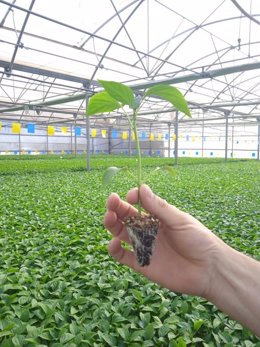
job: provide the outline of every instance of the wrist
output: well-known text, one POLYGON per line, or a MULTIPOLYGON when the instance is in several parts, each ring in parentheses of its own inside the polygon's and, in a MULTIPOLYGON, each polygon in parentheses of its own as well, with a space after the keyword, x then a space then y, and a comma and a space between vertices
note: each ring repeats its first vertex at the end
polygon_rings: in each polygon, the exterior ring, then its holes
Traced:
POLYGON ((219 244, 219 249, 216 255, 211 275, 209 289, 205 296, 205 298, 231 317, 250 329, 259 336, 260 332, 260 301, 258 300, 260 287, 260 264, 258 262, 242 253, 241 253, 230 247, 223 242, 219 244))

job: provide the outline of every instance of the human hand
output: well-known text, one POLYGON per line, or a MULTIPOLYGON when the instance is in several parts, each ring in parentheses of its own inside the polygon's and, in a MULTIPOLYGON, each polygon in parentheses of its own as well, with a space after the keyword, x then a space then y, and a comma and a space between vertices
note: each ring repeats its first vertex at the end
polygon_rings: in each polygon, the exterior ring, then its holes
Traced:
POLYGON ((137 203, 138 197, 137 189, 133 189, 129 191, 126 198, 127 202, 121 200, 117 194, 112 193, 108 199, 107 204, 107 211, 104 218, 104 224, 114 237, 111 241, 108 247, 110 254, 121 263, 130 267, 142 274, 152 281, 168 289, 178 292, 206 297, 210 289, 211 277, 214 276, 214 267, 215 261, 219 254, 220 245, 224 243, 195 218, 171 205, 154 194, 147 185, 142 185, 140 191, 140 198, 142 206, 148 212, 156 216, 160 221, 160 227, 155 244, 155 248, 149 266, 142 267, 138 265, 133 252, 125 249, 121 245, 121 241, 130 242, 123 220, 129 216, 137 215, 137 211, 132 205, 137 203))

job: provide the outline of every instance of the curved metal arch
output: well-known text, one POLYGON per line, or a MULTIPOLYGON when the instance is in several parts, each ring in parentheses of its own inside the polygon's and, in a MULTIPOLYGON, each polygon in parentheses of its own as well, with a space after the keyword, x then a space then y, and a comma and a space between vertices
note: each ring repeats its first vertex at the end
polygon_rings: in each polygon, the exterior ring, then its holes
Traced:
POLYGON ((90 79, 90 81, 93 81, 97 71, 99 71, 98 70, 108 51, 112 45, 114 41, 117 37, 121 31, 122 29, 123 31, 124 26, 130 18, 131 18, 133 14, 139 7, 144 1, 145 0, 140 0, 137 5, 133 10, 122 24, 118 31, 116 33, 103 54, 98 64, 94 70, 94 71, 90 79))
MULTIPOLYGON (((110 17, 97 28, 93 33, 93 34, 97 34, 100 30, 113 19, 117 16, 116 12, 114 15, 110 17)), ((119 13, 123 12, 134 4, 140 0, 135 0, 133 1, 129 4, 124 7, 120 10, 118 11, 119 13)), ((86 43, 91 39, 90 35, 79 47, 79 48, 83 48, 86 43)))
MULTIPOLYGON (((176 34, 174 38, 178 38, 178 37, 187 33, 191 31, 198 30, 198 28, 204 30, 208 33, 212 35, 214 34, 211 33, 204 28, 215 24, 219 24, 223 22, 236 20, 241 18, 241 16, 237 16, 235 17, 231 17, 217 20, 203 24, 199 25, 195 25, 183 31, 178 34, 176 34)), ((172 40, 172 37, 166 40, 165 40, 155 47, 150 51, 149 50, 149 54, 153 53, 156 50, 167 43, 172 40)), ((215 35, 214 36, 227 44, 229 43, 226 42, 221 38, 215 35)), ((139 62, 138 61, 133 64, 134 65, 135 65, 139 62)), ((181 15, 178 16, 182 17, 181 15)))
MULTIPOLYGON (((242 92, 241 95, 244 93, 245 93, 244 97, 250 93, 256 97, 259 97, 259 95, 253 94, 252 91, 255 88, 252 88, 250 92, 247 90, 241 89, 243 88, 238 88, 235 86, 237 90, 241 91, 242 92)), ((239 82, 239 85, 243 85, 242 84, 260 77, 260 75, 259 75, 252 77, 245 80, 241 82, 239 82)), ((228 86, 226 86, 223 90, 219 92, 217 96, 212 100, 211 104, 213 104, 216 99, 223 93, 228 86)), ((235 77, 229 84, 230 85, 231 83, 245 73, 243 71, 236 76, 235 77)), ((256 86, 258 85, 257 83, 256 86)))
MULTIPOLYGON (((243 98, 244 98, 249 94, 250 94, 253 89, 255 89, 256 86, 260 85, 260 82, 259 82, 253 86, 247 91, 245 93, 243 96, 239 96, 239 100, 231 107, 230 112, 233 112, 235 108, 241 106, 241 105, 243 102, 243 98)), ((250 112, 248 113, 251 114, 253 110, 254 109, 258 106, 257 105, 254 101, 251 105, 253 106, 250 112)), ((252 78, 250 79, 252 79, 256 78, 254 77, 252 78)), ((258 77, 260 76, 255 76, 258 77)), ((250 80, 249 78, 248 80, 250 80)), ((248 104, 247 106, 249 106, 248 104)))
MULTIPOLYGON (((117 42, 113 42, 113 41, 104 37, 94 34, 82 29, 73 26, 69 24, 66 24, 58 20, 53 19, 36 12, 32 11, 30 11, 20 6, 16 5, 11 6, 19 10, 30 14, 48 21, 52 22, 56 24, 67 28, 73 30, 89 35, 90 37, 94 37, 108 43, 112 43, 117 46, 131 51, 136 52, 136 50, 130 47, 123 44, 117 42)), ((138 50, 138 53, 144 56, 149 56, 150 58, 157 59, 157 60, 164 61, 164 60, 150 54, 138 50)), ((11 5, 5 0, 1 0, 1 2, 5 5, 11 5)), ((178 65, 169 62, 170 65, 179 67, 178 66, 178 65)), ((145 0, 141 0, 142 2, 145 0)))
MULTIPOLYGON (((187 66, 189 66, 198 62, 201 60, 206 59, 211 56, 216 54, 213 52, 212 52, 194 61, 187 66)), ((236 49, 236 46, 228 46, 230 47, 225 47, 221 49, 217 50, 220 52, 224 51, 228 49, 229 51, 233 49, 236 49)), ((250 42, 250 45, 259 44, 260 44, 260 41, 256 41, 254 42, 250 42)), ((248 46, 248 43, 247 43, 242 44, 241 42, 240 46, 248 46)), ((242 58, 238 59, 235 60, 238 61, 242 60, 242 58)), ((248 59, 248 56, 246 56, 243 59, 248 59)), ((214 65, 212 65, 207 65, 207 67, 210 67, 214 65)), ((226 62, 221 62, 224 63, 228 63, 226 62)), ((229 62, 233 62, 233 59, 232 61, 229 62)), ((251 58, 253 58, 252 56, 251 58)))
POLYGON ((260 22, 246 11, 243 8, 236 0, 231 0, 232 3, 247 17, 251 20, 255 22, 256 24, 260 25, 260 22))

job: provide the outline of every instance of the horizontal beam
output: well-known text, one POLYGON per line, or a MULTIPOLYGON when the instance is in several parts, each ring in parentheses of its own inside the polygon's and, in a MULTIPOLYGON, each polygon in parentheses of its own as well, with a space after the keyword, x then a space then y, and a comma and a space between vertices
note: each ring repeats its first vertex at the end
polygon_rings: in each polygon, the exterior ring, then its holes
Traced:
MULTIPOLYGON (((20 71, 33 74, 55 78, 83 84, 84 85, 90 83, 90 80, 85 78, 68 74, 61 72, 56 71, 47 69, 43 69, 39 67, 35 66, 30 66, 26 64, 16 63, 15 62, 12 66, 12 70, 20 71)), ((8 69, 10 65, 10 62, 6 60, 0 59, 0 67, 4 68, 6 72, 6 73, 8 77, 8 69)), ((91 82, 93 86, 99 86, 99 84, 91 82)))
POLYGON ((209 71, 204 71, 196 73, 184 75, 184 76, 170 78, 168 79, 153 81, 131 86, 132 89, 137 90, 149 88, 155 85, 162 84, 170 85, 171 84, 178 84, 183 82, 187 82, 196 80, 205 79, 211 79, 225 75, 253 70, 260 69, 260 61, 255 63, 243 64, 235 66, 218 69, 213 70, 209 71))
MULTIPOLYGON (((260 61, 255 63, 239 65, 225 68, 217 69, 205 72, 190 74, 183 76, 157 81, 148 82, 129 86, 134 90, 142 90, 159 84, 163 84, 167 85, 174 84, 202 79, 210 79, 226 75, 240 72, 253 70, 260 69, 260 61)), ((26 104, 25 105, 11 108, 1 109, 0 110, 2 113, 9 112, 15 112, 23 110, 25 106, 34 107, 50 106, 54 105, 63 104, 73 101, 81 100, 86 97, 86 93, 80 93, 70 97, 66 97, 59 99, 54 99, 46 102, 26 104)), ((91 85, 99 86, 98 82, 93 81, 91 85)), ((240 102, 233 106, 240 106, 241 104, 240 102)), ((212 108, 215 108, 219 106, 211 105, 212 108)))

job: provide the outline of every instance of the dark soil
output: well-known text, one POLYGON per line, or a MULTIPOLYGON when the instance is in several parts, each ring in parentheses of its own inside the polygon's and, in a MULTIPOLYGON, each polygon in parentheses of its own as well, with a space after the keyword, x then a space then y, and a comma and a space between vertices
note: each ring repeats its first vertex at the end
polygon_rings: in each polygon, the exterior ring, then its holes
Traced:
POLYGON ((155 241, 159 227, 159 220, 155 217, 149 214, 140 215, 129 217, 124 221, 126 226, 129 237, 131 240, 138 264, 141 266, 146 266, 150 264, 151 258, 153 251, 155 241))

